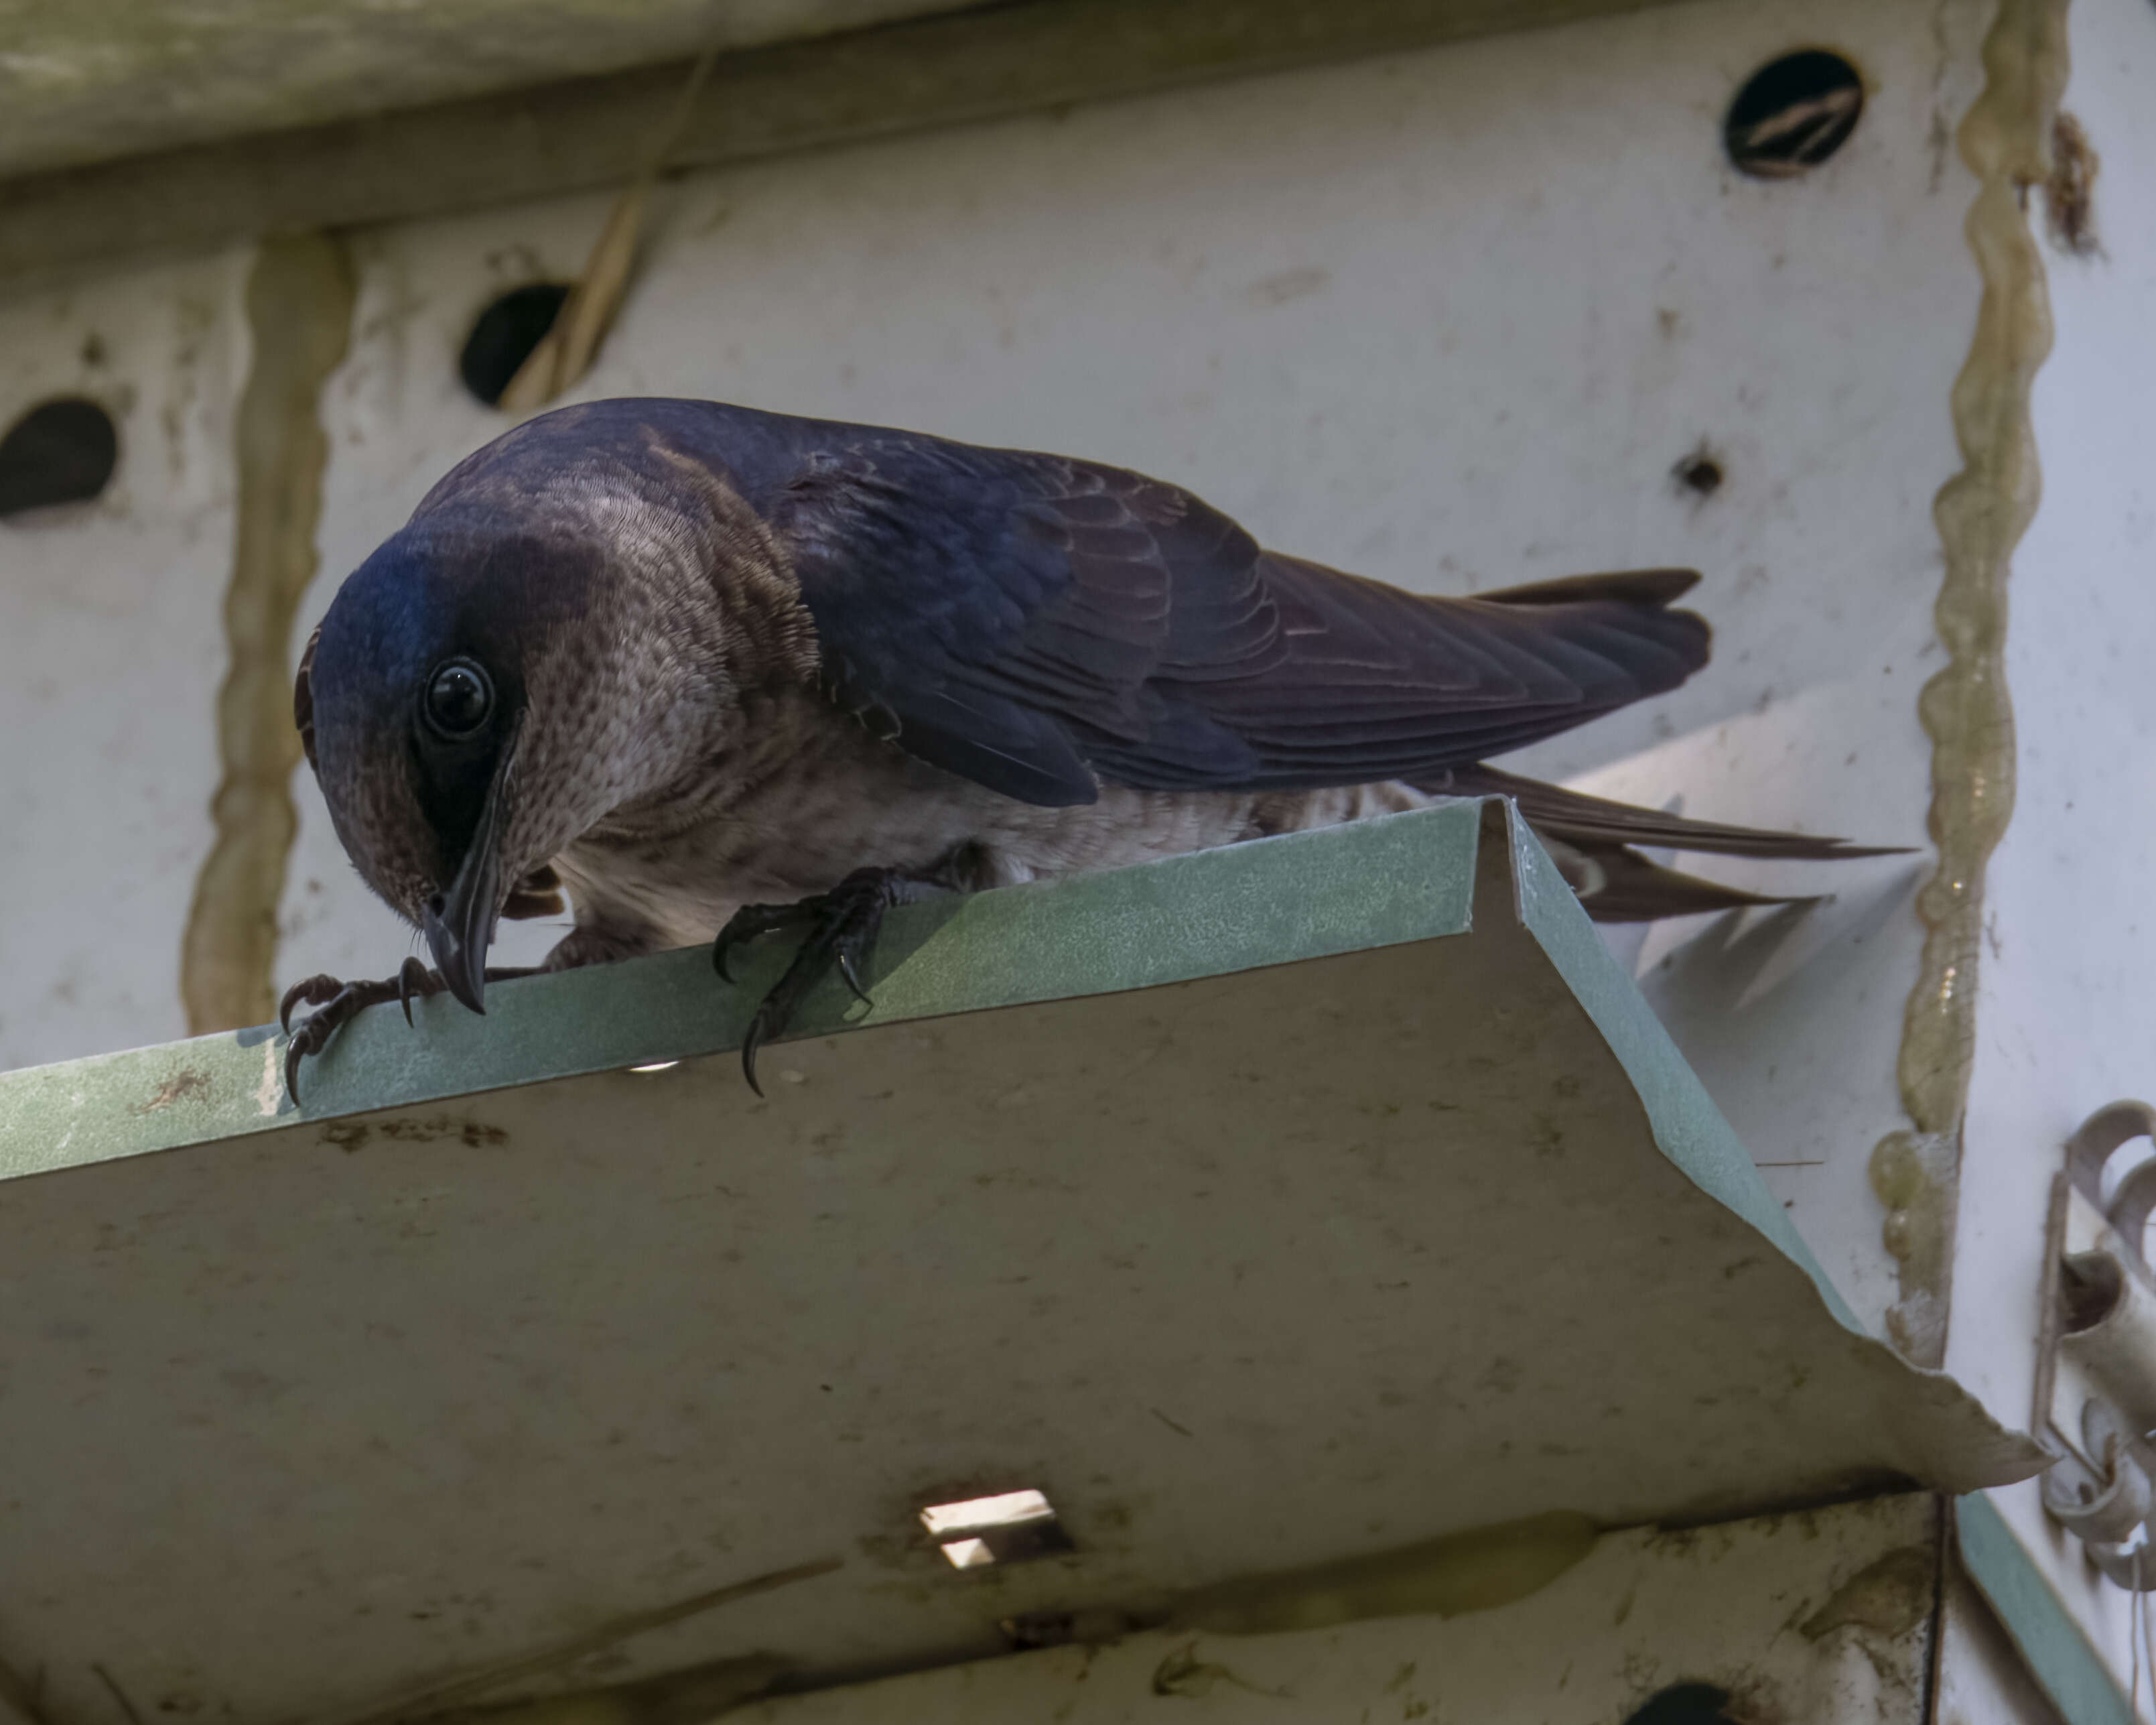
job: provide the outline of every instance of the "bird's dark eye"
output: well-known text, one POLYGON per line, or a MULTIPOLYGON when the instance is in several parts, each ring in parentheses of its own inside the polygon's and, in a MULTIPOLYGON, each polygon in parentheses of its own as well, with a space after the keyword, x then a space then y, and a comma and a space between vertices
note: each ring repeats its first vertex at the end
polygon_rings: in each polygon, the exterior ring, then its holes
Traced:
POLYGON ((429 727, 448 740, 467 739, 485 723, 493 705, 493 690, 484 669, 468 659, 453 659, 436 667, 429 680, 422 708, 429 727))

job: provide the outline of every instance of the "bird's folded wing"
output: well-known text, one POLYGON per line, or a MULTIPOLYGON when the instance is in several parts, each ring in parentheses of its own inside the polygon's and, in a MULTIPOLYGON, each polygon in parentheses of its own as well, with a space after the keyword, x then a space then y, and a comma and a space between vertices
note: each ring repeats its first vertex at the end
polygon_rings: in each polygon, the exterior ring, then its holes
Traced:
POLYGON ((1697 577, 1676 569, 1582 579, 1471 599, 1425 598, 1260 549, 1244 528, 1186 492, 1128 472, 1060 457, 983 450, 911 435, 825 430, 766 505, 817 627, 829 691, 921 759, 1035 805, 1090 802, 1101 780, 1144 789, 1296 789, 1417 776, 1530 743, 1678 683, 1706 661, 1709 632, 1697 616, 1666 608, 1697 577))

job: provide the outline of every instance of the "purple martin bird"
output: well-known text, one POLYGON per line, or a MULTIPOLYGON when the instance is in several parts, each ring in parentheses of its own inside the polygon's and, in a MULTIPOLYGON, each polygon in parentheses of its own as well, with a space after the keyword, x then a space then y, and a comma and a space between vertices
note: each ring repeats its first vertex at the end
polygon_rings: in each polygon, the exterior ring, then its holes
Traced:
POLYGON ((1800 858, 1863 854, 1835 841, 1711 825, 1577 796, 1481 764, 1681 682, 1708 659, 1708 626, 1672 604, 1698 577, 1676 569, 1578 576, 1466 598, 1419 596, 1260 547, 1237 523, 1178 487, 1095 462, 688 400, 619 399, 535 417, 461 462, 341 587, 299 667, 295 716, 339 838, 368 886, 424 933, 435 964, 367 985, 311 976, 284 999, 319 1008, 290 1033, 286 1080, 359 1008, 441 989, 480 1012, 486 960, 498 919, 575 912, 543 968, 554 971, 711 940, 718 971, 740 941, 794 928, 808 938, 744 1037, 743 1068, 834 966, 854 990, 886 909, 928 892, 973 890, 1124 864, 1487 792, 1512 796, 1596 916, 1629 920, 1765 901, 1658 867, 1633 845, 1800 858))

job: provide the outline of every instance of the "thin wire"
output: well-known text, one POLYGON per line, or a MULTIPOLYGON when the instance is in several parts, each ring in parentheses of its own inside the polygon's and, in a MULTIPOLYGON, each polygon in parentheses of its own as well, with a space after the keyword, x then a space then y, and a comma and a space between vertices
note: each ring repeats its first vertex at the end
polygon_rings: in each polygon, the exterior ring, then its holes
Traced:
MULTIPOLYGON (((2138 1693, 2141 1677, 2143 1639, 2136 1633, 2137 1618, 2129 1616, 2129 1640, 2131 1662, 2130 1707, 2136 1717, 2139 1717, 2138 1693)), ((2129 1602, 2130 1610, 2137 1609, 2134 1603, 2141 1599, 2141 1563, 2143 1546, 2137 1544, 2133 1552, 2133 1600, 2129 1602)))
POLYGON ((2138 1618, 2143 1642, 2148 1653, 2152 1688, 2152 1702, 2156 1702, 2156 1639, 2152 1639, 2150 1623, 2149 1597, 2146 1591, 2137 1592, 2138 1618))

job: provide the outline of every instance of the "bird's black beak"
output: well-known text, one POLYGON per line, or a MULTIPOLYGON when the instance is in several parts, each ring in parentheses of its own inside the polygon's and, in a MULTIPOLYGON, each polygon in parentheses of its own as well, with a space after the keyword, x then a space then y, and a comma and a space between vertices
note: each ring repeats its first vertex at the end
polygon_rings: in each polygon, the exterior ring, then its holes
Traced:
POLYGON ((484 1015, 485 962, 502 899, 500 845, 505 818, 506 790, 516 753, 517 739, 513 734, 505 748, 486 793, 480 819, 457 874, 445 895, 437 895, 426 907, 422 928, 435 965, 453 996, 475 1012, 484 1015))

